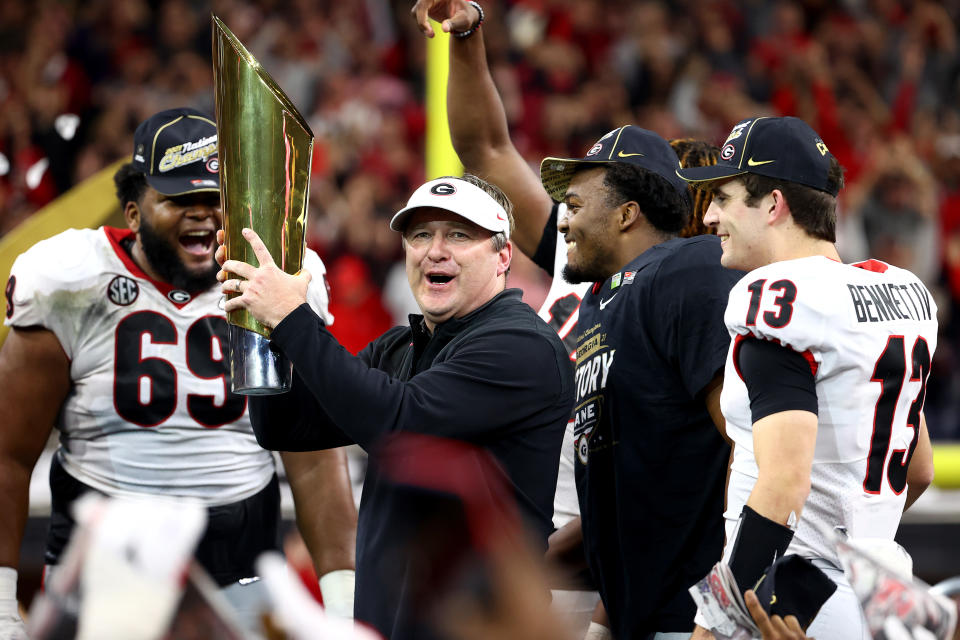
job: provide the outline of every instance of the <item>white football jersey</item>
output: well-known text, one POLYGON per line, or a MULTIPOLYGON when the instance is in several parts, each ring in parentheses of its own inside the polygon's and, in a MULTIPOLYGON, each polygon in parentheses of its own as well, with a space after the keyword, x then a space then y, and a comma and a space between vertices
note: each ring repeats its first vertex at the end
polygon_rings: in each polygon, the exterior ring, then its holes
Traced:
POLYGON ((875 260, 849 265, 818 256, 775 263, 750 272, 732 289, 724 318, 731 337, 721 401, 728 433, 736 444, 728 492, 726 558, 731 550, 735 524, 758 476, 753 446, 751 410, 746 386, 738 373, 735 360, 737 345, 746 335, 778 342, 804 355, 814 371, 818 404, 818 427, 809 494, 788 552, 838 562, 829 534, 837 526, 844 526, 850 535, 893 539, 904 508, 907 465, 917 443, 928 372, 937 341, 937 308, 929 291, 913 273, 875 260))
MULTIPOLYGON (((572 284, 563 279, 562 272, 567 262, 566 242, 562 234, 557 232, 556 245, 551 287, 537 314, 546 322, 555 329, 569 352, 572 362, 576 362, 576 326, 579 316, 580 303, 591 283, 572 284)), ((575 480, 574 463, 575 447, 574 422, 572 418, 568 423, 564 435, 555 497, 553 523, 558 529, 575 517, 579 516, 579 506, 575 480)), ((558 207, 558 218, 565 213, 565 205, 561 203, 558 207)))
MULTIPOLYGON (((575 329, 579 316, 579 309, 582 299, 592 283, 571 284, 564 279, 562 273, 567 263, 566 243, 563 234, 557 233, 551 286, 537 314, 556 331, 571 355, 571 362, 576 361, 576 334, 575 329)), ((558 207, 558 217, 564 215, 566 206, 561 203, 558 207)))
MULTIPOLYGON (((245 396, 230 393, 226 319, 219 284, 196 296, 149 278, 119 244, 133 235, 131 231, 104 227, 97 230, 70 230, 41 242, 17 258, 8 283, 6 324, 15 327, 42 326, 55 334, 70 362, 71 390, 61 410, 57 426, 60 431, 59 459, 71 476, 109 495, 159 494, 195 498, 210 506, 241 501, 264 488, 274 473, 273 455, 258 446, 250 424, 245 396)), ((314 275, 310 301, 327 311, 322 261, 312 251, 304 264, 314 275)))

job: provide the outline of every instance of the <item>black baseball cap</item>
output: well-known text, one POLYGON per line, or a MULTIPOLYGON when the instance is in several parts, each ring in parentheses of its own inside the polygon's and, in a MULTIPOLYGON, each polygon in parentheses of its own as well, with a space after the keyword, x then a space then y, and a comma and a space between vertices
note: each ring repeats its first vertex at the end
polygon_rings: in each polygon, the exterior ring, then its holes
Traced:
POLYGON ((132 164, 134 168, 144 173, 148 184, 163 195, 179 195, 198 192, 219 192, 219 168, 217 132, 215 122, 210 116, 190 108, 177 108, 159 112, 140 124, 134 134, 134 151, 132 164))
POLYGON ((603 136, 589 149, 584 157, 579 159, 569 159, 548 157, 542 161, 540 171, 541 182, 550 196, 558 202, 562 201, 574 172, 585 164, 604 165, 618 163, 625 163, 639 166, 665 179, 685 198, 690 197, 686 183, 676 174, 680 166, 678 156, 668 142, 656 133, 636 126, 627 125, 609 132, 603 136))
POLYGON ((838 184, 830 185, 828 178, 832 155, 816 132, 804 121, 795 117, 761 117, 744 120, 735 125, 723 145, 716 165, 681 169, 677 172, 680 177, 691 183, 701 183, 751 173, 805 185, 836 196, 838 191, 838 184))

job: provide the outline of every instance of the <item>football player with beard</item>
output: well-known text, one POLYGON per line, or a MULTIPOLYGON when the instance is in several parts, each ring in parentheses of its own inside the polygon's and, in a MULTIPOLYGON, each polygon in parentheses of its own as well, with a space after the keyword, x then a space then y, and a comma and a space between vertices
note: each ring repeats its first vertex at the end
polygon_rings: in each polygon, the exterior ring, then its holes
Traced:
POLYGON ((466 169, 500 186, 515 205, 515 245, 553 278, 551 287, 538 314, 560 334, 573 362, 580 365, 578 381, 609 380, 598 353, 605 348, 612 363, 614 347, 621 347, 609 379, 625 381, 621 391, 579 398, 565 433, 554 505, 554 526, 547 557, 563 570, 554 582, 553 603, 577 638, 610 638, 609 624, 595 588, 604 582, 614 608, 613 625, 623 637, 641 637, 641 628, 689 635, 694 609, 683 583, 694 575, 682 565, 709 566, 709 556, 686 552, 681 545, 718 549, 723 545, 719 534, 702 542, 689 533, 698 517, 720 520, 720 509, 692 499, 683 518, 658 519, 661 491, 649 492, 649 487, 671 486, 674 490, 687 484, 683 476, 674 481, 660 472, 653 482, 636 469, 656 469, 650 462, 686 449, 701 452, 691 466, 704 471, 693 494, 721 496, 728 452, 707 413, 717 417, 723 353, 729 340, 720 329, 725 293, 734 282, 716 266, 699 275, 695 248, 718 255, 716 239, 702 238, 677 245, 670 237, 691 238, 708 232, 701 220, 710 196, 697 189, 691 193, 675 177, 675 168, 715 164, 720 150, 705 142, 692 139, 672 140, 669 149, 660 137, 633 126, 622 127, 601 138, 580 162, 545 159, 540 176, 555 175, 542 183, 511 140, 506 113, 486 59, 480 4, 463 0, 418 0, 412 11, 423 34, 433 36, 428 16, 451 34, 447 108, 451 140, 466 169), (601 528, 613 538, 593 545, 593 572, 601 561, 614 568, 591 578, 584 568, 584 530, 576 476, 579 469, 593 487, 594 532, 601 528), (685 248, 661 270, 664 287, 638 311, 623 300, 635 297, 660 267, 656 260, 643 262, 644 273, 626 264, 648 249, 647 258, 666 254, 682 244, 685 248), (581 305, 609 279, 598 310, 606 323, 628 322, 628 336, 600 345, 608 331, 580 321, 581 305), (616 205, 633 200, 642 207, 638 224, 610 218, 616 205), (564 192, 575 171, 579 182, 590 170, 600 183, 574 197, 564 192), (616 436, 611 447, 603 446, 608 417, 618 415, 614 429, 625 429, 624 437, 616 436), (676 313, 690 301, 696 322, 680 324, 676 313), (648 388, 641 413, 620 399, 640 397, 648 388), (587 456, 591 447, 601 450, 587 473, 587 456), (589 339, 578 364, 578 336, 589 339), (653 407, 681 405, 656 416, 653 407), (568 169, 561 181, 553 167, 557 164, 568 169), (605 416, 595 436, 593 425, 602 412, 605 416), (678 327, 672 338, 663 337, 665 329, 678 327), (701 294, 692 283, 710 283, 701 294), (615 245, 631 246, 622 256, 615 245), (623 607, 622 598, 640 603, 623 607), (653 336, 650 344, 640 344, 644 336, 653 336), (657 432, 679 434, 660 439, 657 432), (659 452, 638 457, 638 452, 654 450, 659 452), (617 225, 627 232, 610 234, 617 225), (667 274, 684 282, 669 283, 667 274))
MULTIPOLYGON (((50 475, 52 512, 45 553, 47 567, 57 564, 74 527, 70 504, 88 490, 112 496, 157 496, 198 500, 208 507, 209 523, 196 552, 197 559, 241 612, 260 599, 253 563, 262 551, 280 549, 280 495, 274 457, 258 445, 249 422, 246 397, 231 393, 226 350, 227 326, 213 258, 216 232, 221 226, 216 126, 211 119, 191 109, 172 109, 156 114, 137 127, 133 160, 120 168, 114 177, 127 228, 72 229, 36 244, 16 260, 6 287, 6 324, 12 328, 0 353, 0 411, 6 422, 0 433, 0 580, 0 639, 22 637, 22 624, 17 613, 16 584, 19 552, 28 510, 30 475, 54 425, 60 430, 60 444, 53 457, 50 475)), ((313 556, 329 611, 352 615, 354 548, 356 514, 342 450, 282 454, 295 499, 301 531, 313 556)), ((322 277, 310 291, 310 304, 330 322, 322 277)), ((318 255, 308 252, 304 262, 314 274, 325 272, 318 255)))

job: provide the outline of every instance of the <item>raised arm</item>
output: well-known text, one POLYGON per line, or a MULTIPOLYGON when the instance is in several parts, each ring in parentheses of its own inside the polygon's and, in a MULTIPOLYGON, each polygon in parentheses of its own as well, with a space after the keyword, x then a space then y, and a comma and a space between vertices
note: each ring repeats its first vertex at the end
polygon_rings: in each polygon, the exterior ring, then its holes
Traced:
MULTIPOLYGON (((553 204, 537 176, 511 142, 504 108, 487 63, 482 28, 465 38, 451 37, 447 106, 452 143, 467 171, 500 187, 513 203, 516 228, 512 236, 514 243, 526 256, 534 256, 553 204)), ((427 17, 440 21, 444 31, 466 31, 480 19, 477 10, 465 0, 418 0, 412 11, 422 31, 430 38, 434 34, 427 17)))
POLYGON ((50 434, 58 412, 70 389, 69 362, 53 332, 39 328, 21 329, 13 328, 0 350, 0 412, 4 423, 0 433, 0 515, 0 578, 3 595, 0 599, 0 637, 8 630, 6 625, 17 624, 15 588, 21 541, 28 514, 30 477, 37 460, 50 434), (12 590, 13 602, 8 599, 12 590))
POLYGON ((403 382, 346 352, 327 331, 323 330, 318 318, 303 304, 275 327, 272 336, 273 345, 294 363, 295 375, 331 422, 366 450, 385 435, 400 429, 469 441, 490 436, 493 425, 503 424, 503 415, 530 415, 533 407, 550 406, 560 416, 569 412, 565 374, 569 365, 558 360, 548 341, 514 331, 479 331, 468 341, 458 347, 456 356, 436 364, 403 382), (497 398, 497 403, 478 403, 476 398, 497 398), (509 366, 504 366, 504 354, 510 354, 509 366))
POLYGON ((287 393, 274 395, 250 396, 248 404, 252 428, 260 446, 268 450, 292 452, 309 452, 354 444, 329 419, 294 369, 292 388, 287 393))

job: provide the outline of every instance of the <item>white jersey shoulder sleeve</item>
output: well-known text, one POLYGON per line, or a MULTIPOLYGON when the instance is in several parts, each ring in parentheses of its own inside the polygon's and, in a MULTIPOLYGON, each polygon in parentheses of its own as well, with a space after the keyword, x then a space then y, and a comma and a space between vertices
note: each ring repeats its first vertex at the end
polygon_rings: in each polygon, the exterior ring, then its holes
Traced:
POLYGON ((5 324, 12 327, 40 326, 52 331, 58 338, 70 358, 77 335, 77 317, 82 310, 75 307, 86 299, 70 293, 98 287, 102 283, 105 265, 101 255, 107 243, 102 231, 89 229, 71 229, 36 244, 17 258, 13 265, 6 289, 7 305, 5 324))
MULTIPOLYGON (((557 234, 551 286, 538 312, 539 317, 549 324, 559 335, 571 356, 571 361, 576 359, 576 333, 575 329, 579 316, 579 308, 582 300, 592 283, 570 284, 563 276, 563 270, 567 263, 566 243, 563 234, 557 234)), ((558 205, 558 218, 565 215, 566 205, 562 203, 558 205)))
POLYGON ((777 263, 751 271, 734 286, 729 295, 724 321, 733 340, 739 335, 774 341, 801 353, 817 349, 821 345, 832 314, 839 308, 835 296, 837 290, 824 287, 817 265, 802 261, 788 261, 777 263))
POLYGON ((307 290, 307 301, 310 306, 324 321, 327 326, 333 325, 334 317, 329 310, 329 291, 327 283, 325 265, 317 253, 311 249, 307 249, 304 255, 303 268, 311 273, 312 278, 307 290))

